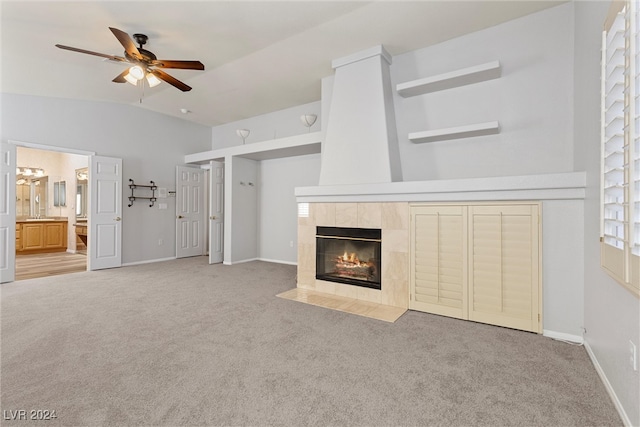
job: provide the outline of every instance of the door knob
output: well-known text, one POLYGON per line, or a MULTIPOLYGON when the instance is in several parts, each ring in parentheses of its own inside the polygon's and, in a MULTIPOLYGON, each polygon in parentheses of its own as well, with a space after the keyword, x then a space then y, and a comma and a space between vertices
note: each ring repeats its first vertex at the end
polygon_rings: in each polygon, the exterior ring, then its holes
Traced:
POLYGON ((115 221, 121 221, 121 217, 117 217, 116 216, 115 221))
POLYGON ((211 221, 212 220, 215 220, 216 218, 216 216, 210 216, 211 221))
POLYGON ((178 219, 182 219, 184 217, 182 215, 178 215, 177 217, 178 219))

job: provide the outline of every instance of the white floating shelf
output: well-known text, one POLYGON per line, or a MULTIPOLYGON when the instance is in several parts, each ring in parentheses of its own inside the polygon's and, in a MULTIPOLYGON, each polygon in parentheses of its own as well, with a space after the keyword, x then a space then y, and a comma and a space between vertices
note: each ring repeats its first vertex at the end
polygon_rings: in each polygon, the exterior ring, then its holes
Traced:
POLYGON ((409 97, 428 93, 452 88, 480 82, 497 78, 501 76, 501 67, 499 61, 493 61, 491 62, 434 76, 397 84, 396 89, 399 94, 403 97, 409 97))
POLYGON ((414 143, 424 143, 471 137, 481 136, 494 134, 498 134, 500 130, 499 123, 500 122, 495 121, 489 122, 456 127, 410 133, 408 139, 414 143))
POLYGON ((264 160, 320 153, 322 142, 324 138, 324 132, 315 132, 242 145, 238 145, 197 153, 185 155, 184 160, 185 163, 205 164, 212 160, 223 160, 227 157, 242 157, 254 160, 264 160))

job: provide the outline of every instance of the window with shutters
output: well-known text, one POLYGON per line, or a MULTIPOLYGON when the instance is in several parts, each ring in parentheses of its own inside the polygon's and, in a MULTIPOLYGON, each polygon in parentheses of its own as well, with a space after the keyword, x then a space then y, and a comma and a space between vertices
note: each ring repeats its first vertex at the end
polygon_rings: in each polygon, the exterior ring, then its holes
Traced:
POLYGON ((602 176, 601 215, 601 259, 603 268, 621 283, 634 292, 640 295, 640 50, 638 0, 613 2, 603 33, 602 44, 602 102, 601 125, 602 148, 601 169, 602 176))

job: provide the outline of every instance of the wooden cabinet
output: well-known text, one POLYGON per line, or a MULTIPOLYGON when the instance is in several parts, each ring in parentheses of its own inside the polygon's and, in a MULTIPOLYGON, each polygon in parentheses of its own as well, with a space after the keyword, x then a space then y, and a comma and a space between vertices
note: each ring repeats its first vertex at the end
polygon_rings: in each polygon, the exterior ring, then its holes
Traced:
POLYGON ((467 271, 467 249, 466 206, 421 206, 412 208, 411 251, 411 296, 409 308, 422 311, 463 319, 467 319, 467 290, 468 286, 467 271))
POLYGON ((21 254, 66 251, 67 247, 67 221, 34 221, 30 222, 20 222, 16 223, 16 251, 21 254))
POLYGON ((426 205, 413 206, 411 212, 411 283, 410 308, 431 313, 541 333, 541 322, 540 244, 539 203, 522 204, 426 205))
POLYGON ((15 224, 16 242, 16 250, 20 250, 22 247, 22 229, 21 224, 17 223, 15 224))
POLYGON ((75 224, 76 238, 76 249, 86 249, 87 245, 88 237, 87 239, 88 233, 88 228, 86 222, 80 222, 75 224))
POLYGON ((24 251, 35 250, 40 249, 44 249, 44 232, 43 223, 29 222, 31 223, 23 223, 22 226, 22 233, 21 233, 23 237, 21 250, 24 251))
POLYGON ((469 206, 469 319, 475 321, 541 333, 540 311, 540 271, 539 240, 540 230, 538 205, 501 205, 497 206, 469 206))

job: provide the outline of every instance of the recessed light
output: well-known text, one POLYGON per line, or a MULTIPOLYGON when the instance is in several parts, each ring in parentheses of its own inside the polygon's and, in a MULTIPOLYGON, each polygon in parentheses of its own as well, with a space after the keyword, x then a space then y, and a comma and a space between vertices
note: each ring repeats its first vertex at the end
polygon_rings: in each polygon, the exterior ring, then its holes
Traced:
POLYGON ((180 111, 182 114, 187 114, 192 112, 186 108, 181 108, 180 111))

